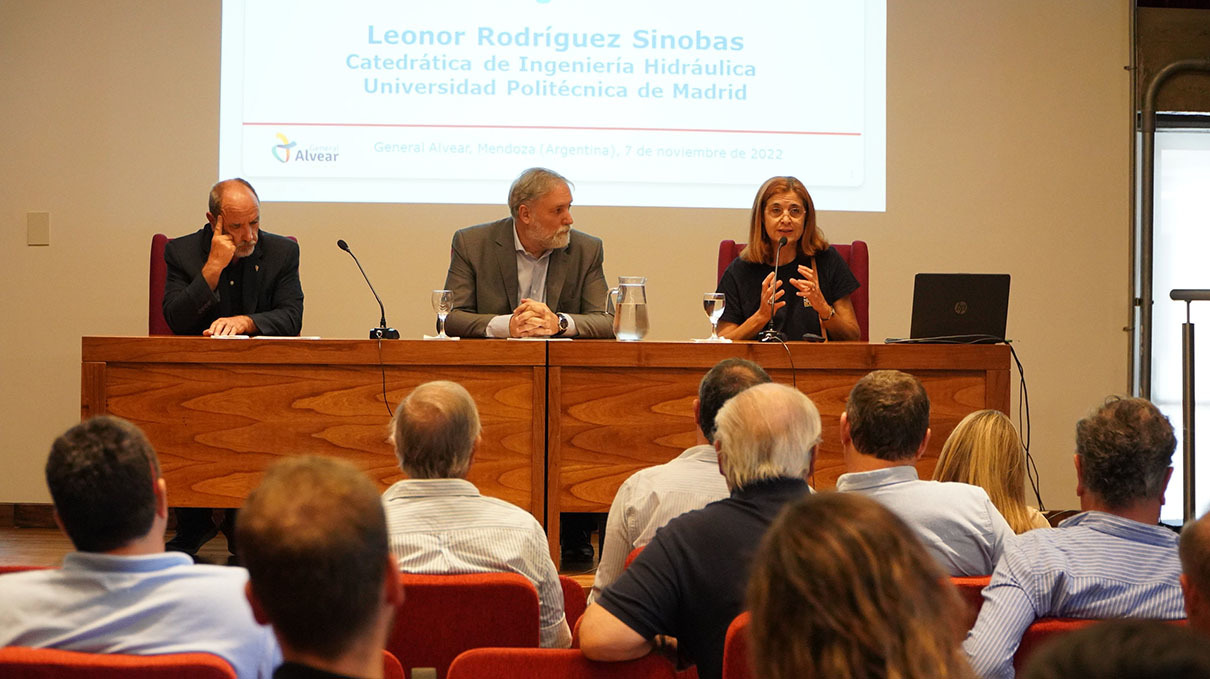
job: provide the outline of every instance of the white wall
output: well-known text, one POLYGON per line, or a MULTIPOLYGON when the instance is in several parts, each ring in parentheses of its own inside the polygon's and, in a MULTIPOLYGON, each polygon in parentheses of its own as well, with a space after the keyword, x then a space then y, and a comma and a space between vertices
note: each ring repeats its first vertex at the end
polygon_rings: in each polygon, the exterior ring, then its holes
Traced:
MULTIPOLYGON (((1124 391, 1130 123, 1128 2, 1012 0, 892 2, 888 2, 888 193, 886 214, 823 213, 821 227, 837 243, 862 238, 872 246, 871 335, 876 339, 907 334, 912 280, 916 271, 1007 271, 1013 276, 1009 331, 1028 373, 1034 446, 1048 506, 1075 507, 1070 457, 1075 421, 1108 393, 1124 391)), ((184 234, 202 224, 207 187, 216 179, 220 3, 176 0, 0 0, 0 276, 5 292, 0 308, 0 502, 48 502, 40 472, 51 439, 78 419, 80 336, 146 333, 147 246, 152 233, 184 234), (25 213, 51 212, 52 246, 25 246, 25 213)), ((413 338, 432 328, 427 292, 444 281, 450 236, 454 228, 499 217, 504 211, 490 206, 265 204, 263 227, 297 236, 303 247, 302 276, 307 299, 303 334, 360 338, 377 320, 377 308, 336 239, 347 239, 373 277, 394 326, 413 338)), ((684 339, 707 330, 699 294, 713 289, 717 242, 745 236, 745 211, 579 207, 576 226, 606 239, 606 275, 647 274, 654 339, 684 339)))

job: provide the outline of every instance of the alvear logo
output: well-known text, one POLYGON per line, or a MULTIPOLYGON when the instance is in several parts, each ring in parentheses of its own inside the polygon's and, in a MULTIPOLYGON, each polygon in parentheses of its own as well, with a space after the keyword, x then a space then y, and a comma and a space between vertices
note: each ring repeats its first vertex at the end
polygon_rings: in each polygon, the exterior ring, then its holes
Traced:
POLYGON ((291 142, 282 132, 275 135, 280 143, 273 146, 272 151, 275 158, 282 163, 286 163, 292 160, 296 163, 301 162, 335 162, 339 155, 339 147, 334 145, 311 145, 306 148, 297 148, 297 142, 291 142))

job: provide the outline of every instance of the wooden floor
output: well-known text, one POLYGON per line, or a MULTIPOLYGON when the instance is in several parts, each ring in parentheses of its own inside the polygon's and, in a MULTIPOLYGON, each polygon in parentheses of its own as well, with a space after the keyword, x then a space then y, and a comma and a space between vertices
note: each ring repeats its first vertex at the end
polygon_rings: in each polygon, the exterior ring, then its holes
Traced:
MULTIPOLYGON (((56 567, 60 566, 64 555, 71 552, 73 548, 68 538, 56 529, 0 527, 0 566, 39 566, 56 567)), ((226 564, 229 556, 226 538, 220 533, 199 551, 199 560, 213 564, 226 564)), ((581 584, 586 591, 591 588, 596 569, 585 573, 564 572, 581 584)), ((165 537, 172 538, 171 533, 165 537)))

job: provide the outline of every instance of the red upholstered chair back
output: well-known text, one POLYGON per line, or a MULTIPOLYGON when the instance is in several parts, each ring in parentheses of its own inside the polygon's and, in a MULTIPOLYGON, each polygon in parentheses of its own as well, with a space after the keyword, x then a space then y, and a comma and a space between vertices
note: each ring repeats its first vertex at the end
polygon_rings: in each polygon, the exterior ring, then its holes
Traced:
POLYGON ((44 566, 12 565, 0 565, 0 575, 11 573, 21 572, 35 570, 51 569, 53 567, 44 566))
POLYGON ((752 660, 751 656, 749 630, 751 622, 751 613, 746 611, 735 618, 727 630, 725 639, 722 675, 724 679, 754 679, 755 673, 751 664, 752 660))
POLYGON ((575 629, 577 622, 586 609, 587 605, 587 598, 583 586, 571 577, 560 574, 559 578, 563 593, 566 619, 570 629, 575 629))
POLYGON ((174 335, 163 316, 163 301, 166 278, 166 263, 164 259, 164 250, 169 239, 165 234, 155 234, 152 239, 149 267, 149 300, 148 335, 174 335))
POLYGON ((384 649, 383 652, 383 679, 408 679, 399 660, 391 653, 384 649))
MULTIPOLYGON (((148 335, 170 335, 174 334, 164 318, 163 311, 163 300, 166 281, 166 263, 164 259, 164 251, 167 243, 171 240, 164 234, 155 234, 152 238, 149 267, 149 304, 148 335)), ((297 241, 295 236, 287 236, 292 240, 297 241)))
POLYGON ((1063 634, 1080 629, 1099 622, 1100 620, 1086 619, 1044 617, 1036 620, 1029 626, 1023 635, 1013 660, 1014 667, 1018 673, 1024 668, 1030 656, 1045 642, 1063 634))
POLYGON ((970 629, 974 624, 983 603, 982 589, 990 583, 990 576, 951 576, 949 579, 958 591, 959 595, 966 607, 966 629, 970 629))
POLYGON ((539 642, 539 606, 537 591, 529 580, 515 572, 450 575, 425 575, 403 574, 404 602, 400 608, 386 649, 398 658, 409 677, 415 667, 431 667, 436 669, 438 679, 443 679, 451 662, 464 650, 483 647, 537 647, 539 642))
POLYGON ((480 648, 464 652, 455 659, 449 670, 447 679, 525 679, 540 678, 577 679, 673 679, 675 675, 672 663, 658 654, 652 654, 633 660, 621 662, 598 662, 589 660, 577 649, 480 648))
POLYGON ((8 647, 0 649, 0 677, 7 679, 236 679, 236 673, 224 659, 208 653, 188 653, 138 656, 119 654, 97 654, 51 649, 8 647))
POLYGON ((624 562, 624 570, 628 568, 639 555, 643 549, 643 545, 632 550, 627 556, 624 562))
MULTIPOLYGON (((861 341, 869 341, 869 257, 868 246, 866 242, 858 240, 848 244, 831 243, 845 261, 860 284, 859 288, 850 297, 861 332, 861 341)), ((720 242, 717 265, 717 280, 720 280, 728 265, 739 256, 740 252, 746 247, 746 243, 738 243, 733 240, 724 240, 720 242)))

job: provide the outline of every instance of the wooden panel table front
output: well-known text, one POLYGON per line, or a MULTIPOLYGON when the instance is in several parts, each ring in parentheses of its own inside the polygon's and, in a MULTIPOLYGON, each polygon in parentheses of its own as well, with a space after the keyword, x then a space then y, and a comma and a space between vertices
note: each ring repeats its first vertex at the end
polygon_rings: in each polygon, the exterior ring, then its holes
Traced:
POLYGON ((550 342, 548 360, 547 531, 557 537, 559 512, 606 512, 619 485, 637 469, 668 461, 696 442, 692 406, 700 379, 711 366, 729 356, 751 359, 766 369, 777 383, 794 384, 813 399, 823 419, 823 442, 817 452, 813 482, 815 488, 830 489, 843 471, 838 420, 851 388, 859 378, 872 370, 894 368, 920 377, 930 397, 932 437, 920 469, 921 477, 929 478, 944 440, 963 416, 978 409, 992 408, 1007 412, 1010 406, 1009 348, 1004 345, 894 345, 843 343, 781 345, 744 342, 726 344, 590 341, 550 342))
POLYGON ((391 409, 416 385, 434 379, 449 379, 465 385, 479 407, 484 439, 469 478, 486 494, 505 499, 542 518, 544 507, 545 403, 546 350, 543 343, 394 341, 262 338, 225 340, 195 337, 155 336, 151 337, 83 337, 82 342, 82 418, 107 413, 125 418, 142 427, 156 448, 173 506, 237 507, 273 461, 287 455, 320 454, 348 459, 385 486, 403 477, 387 438, 391 409))

